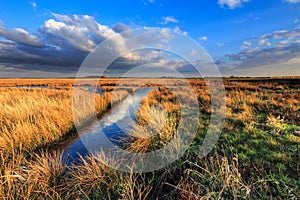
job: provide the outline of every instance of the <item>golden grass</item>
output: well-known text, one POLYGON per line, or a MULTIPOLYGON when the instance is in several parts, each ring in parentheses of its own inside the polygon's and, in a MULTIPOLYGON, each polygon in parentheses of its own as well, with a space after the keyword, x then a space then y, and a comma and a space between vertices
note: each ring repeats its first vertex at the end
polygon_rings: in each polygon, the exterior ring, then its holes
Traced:
POLYGON ((62 164, 61 155, 57 154, 42 153, 41 155, 34 155, 34 159, 33 157, 32 160, 28 160, 22 155, 15 155, 11 160, 11 162, 7 162, 5 158, 1 157, 0 189, 0 197, 3 199, 60 199, 61 197, 60 189, 61 187, 61 179, 65 170, 62 164))
POLYGON ((11 152, 15 150, 20 151, 29 151, 34 149, 39 146, 56 141, 72 128, 72 120, 71 91, 44 90, 45 89, 1 89, 0 98, 0 104, 1 108, 0 115, 0 151, 11 152))
MULTIPOLYGON (((276 167, 270 165, 267 170, 257 160, 249 161, 238 153, 248 153, 262 146, 259 142, 265 141, 275 152, 263 152, 252 160, 266 154, 279 163, 280 171, 286 177, 297 176, 297 171, 285 172, 285 169, 299 169, 299 164, 295 164, 299 150, 299 133, 289 126, 293 125, 299 126, 300 95, 298 87, 288 90, 288 85, 271 83, 239 82, 235 80, 225 80, 225 85, 227 89, 227 119, 224 130, 224 137, 232 137, 233 133, 240 132, 234 145, 245 148, 248 139, 258 137, 253 149, 240 149, 230 154, 224 152, 235 150, 229 145, 220 150, 222 155, 213 151, 206 160, 198 157, 197 152, 192 154, 194 146, 179 161, 166 168, 154 173, 124 173, 118 172, 104 165, 94 156, 82 158, 82 165, 76 166, 63 166, 60 152, 50 153, 36 150, 60 141, 73 131, 72 96, 74 80, 70 79, 12 79, 6 80, 0 79, 0 86, 35 85, 52 85, 57 89, 22 88, 0 88, 0 166, 0 199, 153 199, 166 198, 193 199, 214 199, 265 198, 264 191, 269 199, 280 194, 280 187, 288 189, 291 193, 291 198, 299 193, 292 184, 285 184, 285 179, 277 180, 271 179, 274 174, 278 175, 276 167), (263 177, 262 173, 270 173, 270 178, 263 177), (265 137, 276 132, 276 137, 265 137), (289 150, 291 143, 297 148, 289 150), (282 145, 282 140, 286 140, 288 145, 282 145)), ((180 117, 180 107, 175 95, 165 87, 160 87, 159 90, 151 92, 143 101, 137 113, 138 124, 142 126, 136 126, 129 132, 133 140, 129 144, 129 150, 135 152, 145 152, 153 150, 165 145, 171 139, 176 138, 176 126, 180 117)), ((98 113, 102 113, 121 100, 131 91, 137 89, 130 84, 114 79, 106 79, 96 83, 105 91, 104 96, 95 95, 95 107, 98 113), (119 83, 119 90, 112 90, 119 83)), ((204 81, 200 79, 190 79, 189 81, 198 99, 200 111, 207 117, 210 113, 210 96, 204 81)), ((181 87, 181 82, 177 80, 149 80, 144 83, 140 80, 131 81, 137 86, 142 83, 149 86, 162 85, 181 87)), ((91 113, 81 110, 79 114, 81 120, 88 118, 91 113)), ((200 126, 200 133, 204 132, 207 124, 203 122, 200 126)), ((86 80, 88 85, 95 80, 86 80)), ((81 95, 91 95, 83 91, 81 95)), ((226 138, 223 142, 230 139, 226 138)))
POLYGON ((180 107, 173 93, 172 93, 163 87, 160 87, 159 90, 152 90, 147 96, 143 98, 141 105, 136 113, 137 120, 137 124, 130 130, 128 135, 131 139, 128 145, 128 150, 135 152, 145 152, 154 150, 167 144, 176 134, 176 122, 180 116, 178 115, 180 107), (171 113, 174 117, 170 117, 171 113))
MULTIPOLYGON (((46 145, 55 142, 59 142, 62 137, 72 131, 74 132, 74 126, 72 110, 72 90, 38 89, 40 88, 28 89, 2 88, 0 95, 0 104, 1 108, 0 115, 0 151, 10 153, 15 150, 20 151, 31 151, 40 146, 46 145)), ((104 112, 112 105, 116 104, 128 94, 126 90, 113 91, 114 95, 107 93, 103 96, 95 95, 95 108, 97 113, 100 114, 104 112)), ((79 121, 83 121, 92 114, 86 110, 74 110, 78 113, 79 121)), ((91 94, 81 90, 79 96, 83 97, 91 94)))

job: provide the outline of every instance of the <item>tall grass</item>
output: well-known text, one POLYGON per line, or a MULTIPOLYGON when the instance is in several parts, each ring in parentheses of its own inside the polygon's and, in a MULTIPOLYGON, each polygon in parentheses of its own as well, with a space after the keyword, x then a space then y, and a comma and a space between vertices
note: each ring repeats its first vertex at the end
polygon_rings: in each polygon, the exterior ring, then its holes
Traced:
MULTIPOLYGON (((42 80, 11 80, 7 83, 11 85, 42 84, 57 85, 57 89, 18 88, 0 88, 0 173, 0 199, 7 199, 243 199, 296 199, 300 197, 299 167, 300 123, 299 119, 300 85, 276 82, 261 83, 251 81, 225 80, 227 91, 227 115, 224 129, 218 143, 208 157, 203 159, 199 157, 199 146, 202 142, 209 122, 210 110, 210 96, 204 81, 200 79, 190 79, 189 81, 198 99, 201 116, 199 128, 194 141, 182 158, 173 163, 169 166, 152 173, 124 173, 113 170, 101 162, 96 156, 101 156, 102 161, 108 158, 101 154, 82 158, 82 165, 76 166, 64 166, 60 152, 47 152, 45 147, 62 140, 73 131, 74 122, 72 116, 72 97, 71 80, 50 81, 42 80)), ((156 91, 150 92, 148 96, 144 98, 141 105, 136 114, 138 125, 128 132, 131 139, 128 145, 128 150, 135 152, 148 152, 166 145, 170 140, 176 138, 176 130, 180 117, 180 108, 176 96, 165 87, 161 87, 156 91)), ((104 96, 95 95, 95 107, 98 113, 104 112, 134 89, 123 83, 116 95, 112 95, 112 89, 118 81, 117 79, 99 81, 98 86, 104 87, 104 96)), ((151 80, 155 82, 145 84, 152 86, 166 83, 175 88, 180 88, 181 81, 151 80)), ((80 116, 84 119, 91 114, 83 110, 80 116)), ((115 166, 121 161, 115 160, 115 166)), ((90 95, 82 91, 82 95, 90 95)), ((0 85, 5 85, 3 80, 0 85)))
POLYGON ((0 152, 12 153, 14 151, 31 151, 39 146, 59 140, 60 138, 72 128, 72 122, 71 95, 71 91, 44 90, 42 89, 1 89, 0 98, 0 104, 1 108, 0 115, 0 152))
POLYGON ((173 139, 176 133, 176 128, 179 115, 177 116, 179 112, 180 107, 173 94, 169 92, 164 88, 160 87, 159 91, 154 90, 149 93, 148 96, 143 98, 141 105, 136 113, 137 120, 137 124, 129 131, 128 135, 130 138, 130 142, 128 145, 128 150, 135 152, 145 152, 152 151, 161 147, 165 145, 172 139, 173 139))

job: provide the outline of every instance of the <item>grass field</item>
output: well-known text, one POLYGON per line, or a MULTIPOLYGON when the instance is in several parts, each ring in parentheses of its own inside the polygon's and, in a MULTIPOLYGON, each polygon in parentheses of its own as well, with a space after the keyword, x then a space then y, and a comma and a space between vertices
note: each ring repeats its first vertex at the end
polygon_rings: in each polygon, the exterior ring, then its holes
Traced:
MULTIPOLYGON (((112 169, 99 162, 95 157, 91 156, 83 159, 83 165, 63 166, 61 152, 55 152, 55 147, 68 138, 76 135, 72 111, 72 87, 75 83, 73 79, 0 79, 0 170, 0 199, 7 199, 242 199, 300 199, 300 77, 286 78, 248 78, 231 78, 225 79, 227 113, 223 130, 217 144, 207 157, 199 158, 199 145, 203 142, 209 122, 211 112, 210 103, 211 98, 204 81, 200 79, 188 79, 198 99, 200 115, 199 128, 193 143, 181 158, 167 167, 151 173, 123 173, 112 169), (15 86, 47 86, 47 88, 21 87, 15 86)), ((167 144, 171 139, 176 137, 176 128, 180 120, 180 106, 176 97, 167 86, 180 88, 180 83, 170 79, 149 79, 144 86, 167 85, 149 93, 143 100, 136 113, 138 125, 147 125, 151 122, 151 126, 135 126, 131 131, 131 140, 127 145, 128 151, 139 152, 153 151, 167 144), (160 105, 165 109, 152 109, 160 105), (163 124, 162 129, 156 129, 163 124)), ((96 85, 102 88, 104 95, 95 95, 95 107, 99 117, 114 105, 136 89, 141 80, 124 79, 115 92, 114 88, 119 79, 102 79, 96 85), (113 91, 117 94, 112 96, 113 91)), ((81 111, 82 120, 88 117, 92 113, 81 111)), ((82 95, 90 95, 86 91, 82 91, 82 95)), ((95 81, 86 80, 87 85, 95 81)))

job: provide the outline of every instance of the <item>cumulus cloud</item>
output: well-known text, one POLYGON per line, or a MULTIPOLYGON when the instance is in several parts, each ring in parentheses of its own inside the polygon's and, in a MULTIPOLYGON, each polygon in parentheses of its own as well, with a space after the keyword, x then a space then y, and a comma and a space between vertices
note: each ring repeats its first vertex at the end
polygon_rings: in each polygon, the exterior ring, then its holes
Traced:
POLYGON ((40 47, 44 46, 44 42, 36 37, 36 36, 29 33, 25 30, 21 28, 16 28, 12 30, 5 29, 4 27, 0 25, 0 36, 12 41, 14 41, 20 43, 21 43, 32 46, 40 47))
POLYGON ((121 56, 112 65, 114 69, 109 69, 110 71, 123 72, 137 65, 152 62, 162 64, 166 64, 168 58, 160 52, 156 51, 140 52, 131 52, 124 55, 120 55, 126 49, 133 49, 138 46, 143 46, 146 48, 155 41, 158 48, 169 49, 173 48, 167 42, 175 37, 174 32, 188 34, 177 27, 173 29, 167 28, 158 29, 159 33, 150 29, 147 34, 143 34, 136 38, 132 36, 131 28, 121 23, 118 23, 111 27, 100 24, 93 17, 86 15, 63 15, 52 12, 52 17, 44 22, 38 29, 37 34, 32 34, 20 28, 9 30, 0 25, 0 36, 7 39, 0 41, 0 66, 7 66, 0 69, 1 74, 4 75, 15 70, 15 72, 23 72, 27 70, 31 72, 44 72, 48 74, 58 73, 59 77, 61 73, 69 75, 76 72, 87 55, 100 43, 110 38, 109 43, 105 43, 104 47, 109 54, 121 56))
POLYGON ((116 24, 111 28, 116 32, 119 33, 126 31, 129 31, 130 29, 131 28, 126 25, 122 23, 118 23, 116 24))
POLYGON ((165 16, 167 17, 162 17, 162 21, 163 19, 162 24, 175 23, 179 23, 179 20, 175 18, 172 16, 165 16))
POLYGON ((58 46, 62 46, 61 41, 62 41, 75 48, 84 51, 89 52, 93 50, 97 44, 107 38, 116 35, 115 31, 107 26, 97 23, 93 17, 86 15, 81 16, 75 15, 70 16, 53 13, 53 16, 57 19, 50 19, 46 21, 44 25, 40 28, 39 32, 47 38, 47 42, 58 46))
POLYGON ((300 1, 300 0, 284 0, 287 2, 291 4, 295 3, 299 3, 300 1))
POLYGON ((202 36, 198 39, 202 41, 207 41, 208 39, 208 37, 206 36, 202 36))
POLYGON ((182 30, 177 26, 176 26, 173 30, 178 33, 181 34, 182 34, 186 36, 189 34, 187 32, 182 30))
POLYGON ((8 40, 0 42, 0 60, 2 65, 8 65, 17 69, 35 69, 41 71, 53 71, 57 70, 59 72, 75 72, 89 52, 93 50, 97 44, 111 36, 115 36, 112 43, 114 51, 123 50, 120 48, 125 48, 124 40, 120 35, 110 27, 97 23, 93 17, 85 15, 61 15, 53 13, 53 18, 45 21, 44 25, 40 26, 36 35, 30 34, 26 30, 18 28, 9 31, 0 25, 0 35, 8 40))
POLYGON ((227 7, 231 9, 236 9, 234 8, 240 7, 245 3, 250 2, 250 0, 218 0, 218 4, 222 7, 223 7, 223 8, 227 6, 227 7))

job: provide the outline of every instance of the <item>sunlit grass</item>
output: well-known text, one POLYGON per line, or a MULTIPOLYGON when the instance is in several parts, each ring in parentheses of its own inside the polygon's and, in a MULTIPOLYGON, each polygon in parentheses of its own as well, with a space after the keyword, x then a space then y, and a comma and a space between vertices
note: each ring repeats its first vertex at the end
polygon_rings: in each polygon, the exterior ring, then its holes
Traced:
MULTIPOLYGON (((51 146, 64 140, 66 136, 75 134, 72 104, 72 79, 52 80, 16 80, 12 79, 7 82, 0 81, 1 86, 32 85, 55 85, 56 88, 0 88, 0 168, 0 199, 177 199, 272 199, 296 199, 300 196, 299 189, 300 118, 300 90, 294 85, 276 83, 244 82, 225 80, 227 99, 227 114, 223 131, 216 146, 207 158, 199 158, 200 146, 205 136, 211 111, 209 92, 202 79, 190 79, 189 82, 197 97, 201 114, 198 131, 193 143, 181 159, 164 168, 152 173, 124 173, 116 171, 100 162, 97 156, 102 156, 101 160, 109 159, 105 155, 89 156, 82 159, 82 165, 64 166, 60 152, 55 152, 51 146)), ((181 88, 181 81, 151 80, 155 82, 144 84, 150 86, 161 85, 158 90, 150 92, 143 100, 136 113, 137 123, 128 133, 131 139, 127 145, 130 152, 146 152, 155 150, 167 144, 172 139, 177 139, 176 128, 181 119, 181 109, 176 96, 167 87, 181 88)), ((122 83, 119 91, 114 89, 117 79, 107 79, 96 83, 103 88, 104 95, 95 95, 95 108, 100 115, 137 88, 122 83)), ((88 118, 91 113, 81 109, 79 116, 81 121, 88 118)), ((177 93, 184 98, 190 97, 183 91, 177 93)), ((82 95, 91 95, 82 90, 82 95)), ((141 80, 137 80, 134 84, 138 85, 141 80)), ((115 159, 115 165, 121 162, 115 159)), ((86 80, 88 84, 95 81, 86 80)))

